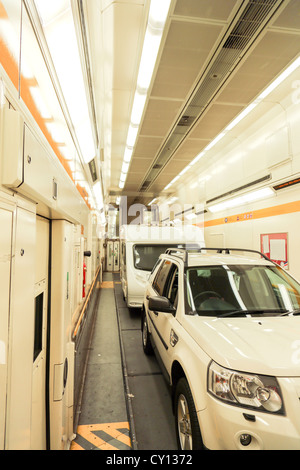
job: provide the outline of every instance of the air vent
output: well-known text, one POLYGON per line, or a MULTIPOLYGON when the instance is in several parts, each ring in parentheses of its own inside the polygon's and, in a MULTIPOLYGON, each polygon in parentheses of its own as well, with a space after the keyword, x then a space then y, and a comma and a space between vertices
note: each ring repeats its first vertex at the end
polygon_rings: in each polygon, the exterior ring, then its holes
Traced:
POLYGON ((145 181, 142 186, 141 189, 142 191, 149 186, 150 182, 151 181, 145 181))
POLYGON ((195 117, 191 117, 191 116, 183 115, 178 123, 178 127, 179 126, 189 127, 192 124, 195 119, 195 117))
POLYGON ((300 178, 297 178, 290 180, 279 184, 272 187, 276 191, 283 189, 285 189, 289 187, 293 186, 297 184, 300 184, 300 178))
POLYGON ((154 165, 160 164, 161 168, 159 173, 153 171, 153 166, 145 176, 145 180, 139 190, 144 191, 154 182, 158 175, 169 161, 174 153, 192 129, 228 78, 233 72, 251 46, 258 37, 264 28, 281 5, 283 4, 284 0, 249 0, 245 5, 240 16, 235 19, 228 29, 227 33, 223 39, 224 43, 220 47, 219 51, 200 79, 191 99, 160 150, 154 162, 154 165))
POLYGON ((218 196, 206 201, 206 204, 208 204, 220 199, 234 194, 245 189, 247 189, 251 187, 260 183, 265 182, 271 179, 272 175, 270 174, 267 175, 242 186, 236 188, 232 190, 222 194, 218 196))
POLYGON ((235 49, 240 51, 244 49, 244 48, 253 37, 253 35, 261 25, 270 11, 274 6, 277 2, 277 0, 251 0, 247 6, 244 13, 239 20, 231 33, 224 44, 223 48, 235 49))

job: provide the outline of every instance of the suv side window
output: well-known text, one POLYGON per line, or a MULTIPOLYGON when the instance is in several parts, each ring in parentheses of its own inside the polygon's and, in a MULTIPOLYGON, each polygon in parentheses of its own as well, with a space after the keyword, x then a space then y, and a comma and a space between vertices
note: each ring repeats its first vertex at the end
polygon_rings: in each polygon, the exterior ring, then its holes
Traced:
POLYGON ((160 267, 155 277, 152 285, 157 294, 161 296, 163 295, 165 283, 172 265, 171 261, 166 260, 162 262, 160 267))
POLYGON ((174 264, 172 264, 167 281, 166 281, 163 295, 168 298, 170 302, 175 308, 177 307, 178 299, 178 267, 174 264))

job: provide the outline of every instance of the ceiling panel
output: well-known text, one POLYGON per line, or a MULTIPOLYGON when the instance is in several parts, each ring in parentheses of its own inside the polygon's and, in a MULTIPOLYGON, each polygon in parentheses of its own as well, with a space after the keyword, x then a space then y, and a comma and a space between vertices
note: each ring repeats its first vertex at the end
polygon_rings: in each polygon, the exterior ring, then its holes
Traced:
POLYGON ((156 136, 165 136, 168 131, 172 125, 180 109, 182 102, 174 101, 170 101, 158 99, 150 99, 148 103, 146 114, 140 133, 141 135, 156 136))
POLYGON ((274 21, 274 26, 277 27, 288 28, 295 29, 299 31, 300 19, 300 15, 299 0, 290 0, 289 5, 288 3, 286 7, 275 22, 274 21))
POLYGON ((195 138, 208 139, 212 140, 217 133, 221 132, 224 128, 243 108, 243 106, 240 106, 228 104, 213 104, 194 127, 190 134, 190 138, 195 138))
POLYGON ((135 156, 139 158, 152 158, 153 160, 153 157, 157 152, 163 141, 164 140, 160 137, 151 136, 139 136, 139 138, 135 148, 135 156))
MULTIPOLYGON (((246 6, 255 3, 244 0, 173 0, 171 11, 143 119, 137 140, 124 190, 119 193, 137 192, 147 175, 147 171, 153 165, 157 165, 157 158, 175 130, 174 151, 165 167, 153 173, 153 181, 146 191, 156 193, 163 191, 167 184, 245 107, 300 53, 300 17, 299 0, 285 1, 281 12, 277 13, 254 44, 237 61, 224 82, 221 89, 205 97, 207 109, 176 150, 180 137, 185 131, 184 124, 178 124, 185 111, 191 109, 190 102, 195 96, 196 86, 200 85, 204 76, 225 43, 225 33, 229 35, 234 25, 230 23, 246 6)), ((108 0, 97 0, 98 5, 102 4, 101 12, 105 19, 103 59, 99 63, 104 66, 101 72, 96 56, 93 61, 99 86, 102 72, 105 87, 102 93, 97 89, 96 98, 104 96, 108 118, 104 116, 105 128, 100 132, 105 142, 111 141, 111 176, 110 187, 118 191, 118 186, 130 117, 132 100, 135 88, 138 63, 150 0, 121 0, 117 2, 108 0)), ((104 106, 99 98, 98 121, 102 121, 101 111, 104 106)), ((234 50, 228 47, 226 51, 229 57, 234 50)), ((141 202, 151 196, 141 194, 141 202)), ((202 105, 196 111, 204 110, 202 105)), ((95 21, 93 31, 96 36, 95 21)))
POLYGON ((187 138, 183 143, 178 150, 174 155, 174 158, 177 159, 179 158, 185 161, 186 165, 187 164, 194 159, 197 154, 210 142, 210 139, 201 139, 187 138))
POLYGON ((227 20, 235 6, 242 2, 235 0, 213 0, 178 0, 174 10, 174 14, 184 16, 199 18, 203 18, 221 20, 227 20))
POLYGON ((171 24, 154 83, 151 96, 184 99, 198 76, 202 68, 207 62, 209 56, 220 35, 224 25, 214 25, 202 23, 195 23, 187 21, 177 21, 173 20, 171 24))
POLYGON ((247 59, 228 83, 223 92, 220 93, 217 99, 218 102, 243 103, 246 104, 253 100, 259 93, 263 89, 268 85, 271 80, 277 76, 280 72, 299 52, 300 35, 295 34, 291 34, 280 31, 281 32, 267 32, 260 42, 249 55, 247 59))
POLYGON ((178 174, 186 167, 187 163, 186 161, 180 159, 174 160, 176 159, 172 159, 166 166, 164 170, 164 174, 168 174, 171 178, 171 179, 175 177, 178 174))
POLYGON ((132 160, 131 165, 131 171, 129 171, 133 174, 142 172, 143 174, 149 168, 152 162, 152 158, 147 158, 149 159, 143 158, 136 158, 136 157, 132 160))

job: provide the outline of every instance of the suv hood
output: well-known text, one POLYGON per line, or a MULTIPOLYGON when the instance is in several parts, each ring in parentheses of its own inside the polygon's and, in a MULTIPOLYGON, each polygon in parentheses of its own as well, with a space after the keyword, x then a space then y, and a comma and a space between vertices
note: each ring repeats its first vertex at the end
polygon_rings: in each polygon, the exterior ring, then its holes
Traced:
POLYGON ((277 376, 300 376, 300 316, 248 318, 216 318, 192 316, 186 316, 183 326, 203 350, 216 362, 225 367, 242 371, 277 376))

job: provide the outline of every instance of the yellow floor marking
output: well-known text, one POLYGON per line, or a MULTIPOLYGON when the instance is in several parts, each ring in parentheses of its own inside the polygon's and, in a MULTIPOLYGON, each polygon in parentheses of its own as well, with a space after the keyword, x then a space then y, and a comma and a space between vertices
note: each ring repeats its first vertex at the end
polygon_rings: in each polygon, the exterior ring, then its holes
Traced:
POLYGON ((84 448, 79 445, 75 442, 73 441, 71 444, 71 450, 84 450, 84 448))
POLYGON ((114 286, 114 285, 113 281, 103 281, 101 284, 101 288, 113 288, 114 286))
MULTIPOLYGON (((118 450, 117 447, 112 445, 99 437, 95 433, 95 431, 103 431, 111 437, 111 438, 121 442, 131 448, 131 442, 130 437, 122 433, 120 429, 124 428, 129 430, 129 422, 122 422, 120 423, 99 424, 89 425, 79 425, 77 429, 77 435, 81 436, 95 447, 101 450, 118 450)), ((73 442, 71 446, 71 450, 85 450, 75 442, 73 442)))

